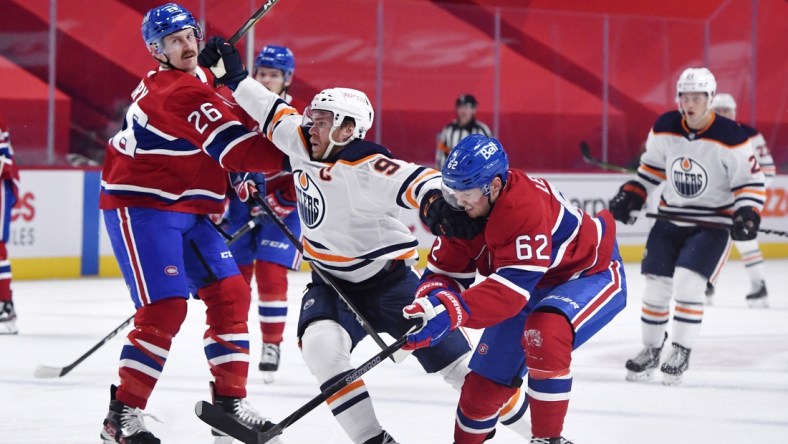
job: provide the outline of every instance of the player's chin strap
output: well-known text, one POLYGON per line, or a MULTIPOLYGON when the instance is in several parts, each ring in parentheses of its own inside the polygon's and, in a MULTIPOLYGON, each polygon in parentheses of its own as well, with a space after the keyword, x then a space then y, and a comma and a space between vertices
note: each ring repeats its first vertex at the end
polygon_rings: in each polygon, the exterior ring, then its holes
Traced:
POLYGON ((330 155, 334 147, 334 146, 338 146, 342 147, 354 140, 354 137, 352 136, 344 142, 336 142, 333 138, 333 134, 334 130, 340 128, 340 126, 333 126, 329 133, 329 140, 330 142, 326 150, 322 156, 321 155, 321 160, 326 160, 330 155))

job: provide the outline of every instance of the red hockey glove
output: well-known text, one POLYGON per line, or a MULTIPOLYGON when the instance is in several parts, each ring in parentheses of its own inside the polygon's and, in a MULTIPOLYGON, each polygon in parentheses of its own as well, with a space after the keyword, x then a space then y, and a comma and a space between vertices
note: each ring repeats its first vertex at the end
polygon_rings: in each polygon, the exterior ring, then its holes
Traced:
POLYGON ((257 194, 265 194, 265 176, 261 173, 231 173, 230 176, 231 182, 236 193, 241 201, 246 202, 251 199, 257 194))
POLYGON ((295 208, 295 202, 289 201, 278 191, 268 194, 264 198, 269 206, 279 217, 283 219, 287 217, 295 208))
POLYGON ((402 348, 406 350, 413 350, 433 346, 442 340, 448 332, 457 329, 466 323, 470 315, 469 311, 462 298, 461 294, 453 291, 443 290, 432 296, 417 299, 411 304, 403 308, 403 316, 408 319, 420 319, 423 323, 422 328, 407 336, 407 344, 402 348))
POLYGON ((439 274, 429 274, 417 288, 415 294, 415 298, 420 298, 432 295, 437 292, 443 290, 450 290, 456 292, 460 292, 461 290, 459 286, 455 280, 447 276, 439 274))

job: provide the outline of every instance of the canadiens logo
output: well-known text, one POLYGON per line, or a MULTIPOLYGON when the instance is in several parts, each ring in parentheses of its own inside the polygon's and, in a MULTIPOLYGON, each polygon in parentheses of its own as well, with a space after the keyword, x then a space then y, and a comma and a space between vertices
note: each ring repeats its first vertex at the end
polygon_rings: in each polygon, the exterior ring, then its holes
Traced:
POLYGON ((302 170, 297 170, 293 173, 296 178, 296 189, 298 200, 298 209, 299 215, 303 224, 310 228, 314 228, 321 223, 325 214, 324 198, 320 190, 311 177, 302 170))
POLYGON ((480 343, 478 347, 477 348, 477 352, 481 355, 485 355, 487 354, 489 350, 489 346, 485 343, 480 343))
POLYGON ((688 198, 696 197, 701 194, 706 188, 708 181, 708 176, 706 170, 696 161, 688 157, 681 157, 674 160, 671 166, 671 178, 673 186, 676 191, 680 196, 688 198))
POLYGON ((165 267, 164 271, 166 275, 171 276, 175 276, 179 274, 178 269, 177 267, 173 265, 168 265, 170 266, 165 267))

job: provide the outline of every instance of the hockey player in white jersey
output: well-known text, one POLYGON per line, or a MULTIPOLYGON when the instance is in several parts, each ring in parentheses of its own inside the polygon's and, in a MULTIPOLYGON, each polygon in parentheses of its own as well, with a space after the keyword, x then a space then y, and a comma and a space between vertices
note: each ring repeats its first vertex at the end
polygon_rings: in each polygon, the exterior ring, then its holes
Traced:
MULTIPOLYGON (((435 170, 396 159, 385 147, 363 140, 374 119, 373 108, 364 92, 346 88, 325 89, 316 95, 302 117, 283 100, 250 78, 240 82, 234 92, 235 100, 260 124, 260 128, 291 161, 303 238, 303 258, 330 276, 376 331, 400 338, 411 326, 401 315, 402 308, 411 303, 419 281, 411 266, 418 259, 417 240, 399 218, 402 209, 420 209, 432 204, 440 193, 440 174, 435 170)), ((298 331, 304 361, 323 389, 346 376, 353 368, 350 362, 351 352, 367 333, 328 284, 313 272, 312 280, 303 296, 298 331)), ((363 380, 358 380, 327 400, 328 406, 353 443, 361 444, 396 443, 379 423, 363 380)), ((439 372, 447 382, 459 391, 467 373, 471 347, 461 331, 451 333, 438 347, 414 351, 414 356, 428 373, 439 372)), ((523 414, 527 406, 526 397, 518 389, 499 419, 524 437, 530 437, 530 425, 523 414)), ((446 214, 439 222, 443 230, 459 237, 474 237, 484 226, 445 205, 446 214)), ((200 56, 202 60, 215 59, 207 65, 232 66, 217 55, 226 43, 223 39, 211 38, 200 56)), ((221 67, 213 66, 218 76, 222 78, 221 67)), ((234 57, 240 57, 231 51, 223 51, 234 57)))
MULTIPOLYGON (((768 307, 768 294, 765 281, 764 260, 757 239, 734 241, 734 245, 741 255, 748 276, 751 282, 751 289, 745 297, 750 307, 768 307)), ((748 135, 753 146, 755 156, 766 178, 765 184, 767 187, 770 181, 776 174, 776 167, 764 137, 759 131, 739 121, 740 125, 748 135)), ((726 93, 716 94, 713 104, 713 109, 716 114, 736 121, 737 104, 733 96, 726 93)), ((711 296, 706 301, 711 302, 711 296)))
POLYGON ((679 110, 668 112, 659 117, 650 131, 635 179, 625 183, 610 203, 610 210, 616 219, 625 223, 635 222, 632 212, 641 210, 649 193, 664 181, 666 185, 660 197, 659 213, 706 221, 733 224, 730 230, 662 220, 656 222, 649 233, 642 268, 646 281, 641 313, 643 350, 626 364, 629 381, 649 379, 659 363, 663 345, 666 340, 671 298, 675 299, 671 350, 660 368, 664 383, 669 385, 681 382, 682 374, 688 368, 690 353, 698 338, 703 317, 705 287, 708 280, 713 281, 728 256, 731 236, 734 240, 751 240, 756 237, 765 196, 764 175, 755 157, 748 135, 737 123, 711 112, 717 84, 712 73, 706 68, 689 68, 682 73, 678 81, 676 99, 679 110))

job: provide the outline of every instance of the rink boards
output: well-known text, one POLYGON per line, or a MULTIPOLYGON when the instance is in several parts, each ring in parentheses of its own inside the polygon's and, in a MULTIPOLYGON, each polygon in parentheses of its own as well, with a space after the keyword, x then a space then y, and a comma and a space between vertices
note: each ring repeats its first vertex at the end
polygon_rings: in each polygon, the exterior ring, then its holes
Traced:
MULTIPOLYGON (((38 279, 89 276, 120 276, 119 270, 115 261, 97 204, 100 184, 100 171, 72 169, 64 170, 54 169, 40 170, 24 169, 21 173, 20 197, 13 211, 10 237, 7 243, 14 279, 38 279)), ((547 178, 574 204, 592 214, 606 207, 607 202, 630 176, 619 174, 532 174, 547 178)), ((777 176, 770 185, 763 215, 762 227, 788 231, 788 176, 777 176)), ((618 239, 625 261, 638 261, 642 255, 647 233, 653 221, 649 219, 641 219, 631 226, 618 225, 618 239)), ((433 238, 419 221, 416 211, 403 211, 401 219, 416 235, 423 250, 422 264, 433 238)), ((768 236, 763 235, 759 237, 765 258, 788 258, 788 237, 768 236)))

